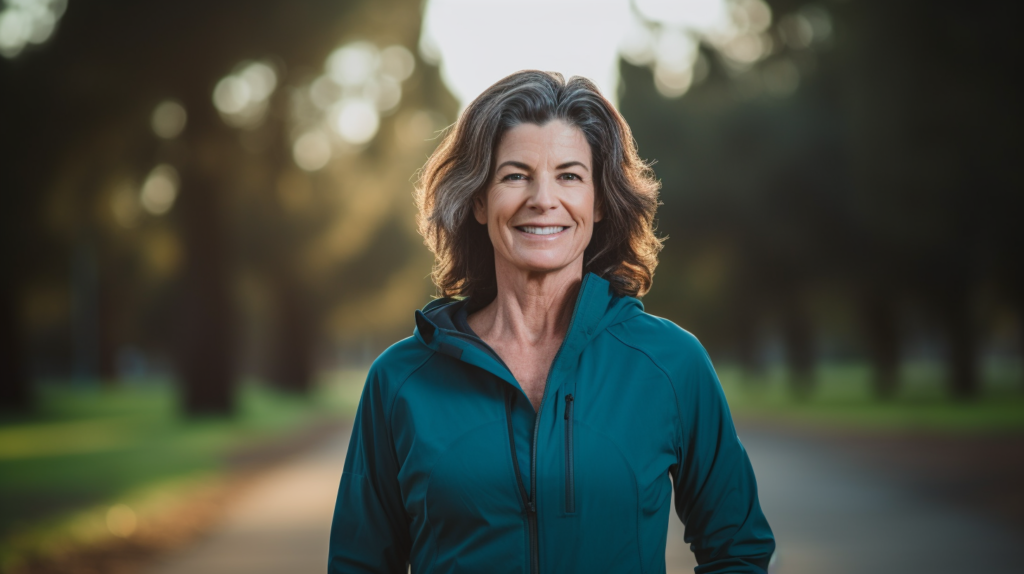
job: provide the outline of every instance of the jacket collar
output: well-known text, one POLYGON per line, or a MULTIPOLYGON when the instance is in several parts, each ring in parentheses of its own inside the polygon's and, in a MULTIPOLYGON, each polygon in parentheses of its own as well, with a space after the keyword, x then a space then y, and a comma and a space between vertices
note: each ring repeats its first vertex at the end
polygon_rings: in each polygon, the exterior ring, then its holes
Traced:
MULTIPOLYGON (((592 273, 587 273, 583 278, 568 331, 552 367, 551 375, 560 375, 572 370, 578 363, 578 358, 590 341, 608 327, 643 312, 643 305, 636 298, 617 296, 612 292, 608 281, 592 273)), ((468 300, 462 299, 443 298, 432 301, 421 310, 416 311, 414 335, 421 343, 433 350, 487 370, 518 388, 515 378, 497 355, 479 339, 462 333, 455 329, 453 317, 468 300)))

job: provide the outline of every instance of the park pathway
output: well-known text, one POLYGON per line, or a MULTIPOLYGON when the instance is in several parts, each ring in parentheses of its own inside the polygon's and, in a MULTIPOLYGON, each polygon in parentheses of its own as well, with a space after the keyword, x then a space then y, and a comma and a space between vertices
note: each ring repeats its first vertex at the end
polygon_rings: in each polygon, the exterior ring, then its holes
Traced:
POLYGON ((739 432, 756 472, 762 507, 777 537, 777 556, 772 571, 784 574, 1021 574, 1024 570, 1021 554, 1021 534, 972 511, 965 510, 920 492, 913 481, 895 479, 895 474, 880 468, 866 468, 862 459, 840 441, 796 437, 776 431, 741 427, 739 432))
MULTIPOLYGON (((1019 536, 983 518, 917 495, 913 490, 862 467, 826 442, 805 440, 762 429, 741 427, 740 433, 757 473, 763 508, 777 536, 779 548, 773 574, 974 574, 1010 574, 1023 572, 1018 548, 1019 536)), ((163 558, 148 574, 317 574, 325 572, 333 503, 349 436, 341 432, 323 444, 264 474, 232 503, 221 523, 196 544, 163 558)), ((672 513, 666 562, 669 574, 691 573, 695 563, 687 546, 682 541, 683 528, 672 513)))
POLYGON ((156 574, 320 574, 325 573, 329 534, 335 498, 347 448, 349 434, 347 430, 333 436, 317 446, 268 471, 248 485, 245 491, 233 500, 221 522, 206 536, 192 546, 164 557, 150 572, 156 574))

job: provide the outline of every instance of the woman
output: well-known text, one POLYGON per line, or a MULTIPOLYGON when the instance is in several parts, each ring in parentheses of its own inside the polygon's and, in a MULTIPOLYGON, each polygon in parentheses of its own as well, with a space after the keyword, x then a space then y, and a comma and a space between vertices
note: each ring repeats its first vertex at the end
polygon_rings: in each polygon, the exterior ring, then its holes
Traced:
POLYGON ((415 335, 390 347, 373 363, 361 400, 339 490, 330 542, 329 572, 425 572, 468 573, 663 572, 670 498, 674 488, 677 511, 702 572, 764 572, 775 547, 772 533, 759 507, 753 473, 707 355, 694 337, 669 321, 646 314, 638 298, 650 289, 660 243, 653 232, 658 185, 638 155, 627 124, 589 80, 526 70, 499 81, 471 103, 424 167, 417 193, 423 235, 436 257, 434 280, 443 296, 415 313, 415 335))

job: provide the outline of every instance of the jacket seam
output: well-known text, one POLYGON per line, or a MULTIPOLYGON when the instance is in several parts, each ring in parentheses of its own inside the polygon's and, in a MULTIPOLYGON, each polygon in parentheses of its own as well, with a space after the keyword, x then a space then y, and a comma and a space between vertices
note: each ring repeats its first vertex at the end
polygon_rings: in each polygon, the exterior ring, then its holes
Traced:
POLYGON ((429 495, 432 483, 432 475, 438 463, 454 444, 470 433, 478 430, 483 427, 500 422, 500 419, 492 419, 465 431, 449 441, 444 449, 439 452, 430 468, 426 478, 426 488, 424 492, 423 506, 425 521, 428 528, 434 549, 433 556, 426 571, 429 572, 433 570, 437 562, 440 552, 438 537, 431 526, 429 512, 429 495))
POLYGON ((392 426, 393 416, 393 410, 397 402, 397 398, 401 390, 409 379, 425 365, 437 352, 430 349, 430 354, 424 358, 422 362, 409 372, 395 388, 386 411, 385 422, 388 433, 389 448, 396 468, 400 470, 400 466, 395 448, 394 433, 392 426))
POLYGON ((625 346, 643 354, 666 378, 671 391, 675 399, 674 403, 679 427, 678 431, 673 438, 675 445, 677 454, 681 452, 682 444, 682 431, 684 422, 680 407, 679 395, 676 389, 673 378, 661 364, 650 355, 646 350, 627 342, 617 334, 608 329, 609 334, 625 346))

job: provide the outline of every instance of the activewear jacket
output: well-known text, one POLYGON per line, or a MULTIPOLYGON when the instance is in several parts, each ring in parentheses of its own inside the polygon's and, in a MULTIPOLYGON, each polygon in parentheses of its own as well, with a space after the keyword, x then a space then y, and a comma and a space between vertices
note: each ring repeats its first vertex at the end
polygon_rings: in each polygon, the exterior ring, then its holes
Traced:
POLYGON ((638 299, 613 295, 606 280, 590 273, 583 278, 567 334, 550 369, 542 403, 536 412, 504 362, 465 324, 465 300, 439 299, 417 312, 414 335, 390 347, 373 363, 361 398, 339 488, 330 540, 329 573, 406 573, 410 564, 414 573, 624 574, 664 572, 671 489, 676 494, 675 507, 702 573, 764 573, 776 545, 758 502, 755 480, 746 452, 738 439, 719 383, 705 350, 692 335, 667 320, 646 314, 638 299))

